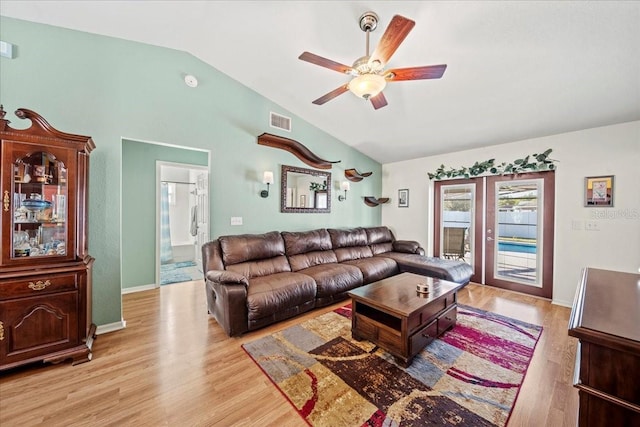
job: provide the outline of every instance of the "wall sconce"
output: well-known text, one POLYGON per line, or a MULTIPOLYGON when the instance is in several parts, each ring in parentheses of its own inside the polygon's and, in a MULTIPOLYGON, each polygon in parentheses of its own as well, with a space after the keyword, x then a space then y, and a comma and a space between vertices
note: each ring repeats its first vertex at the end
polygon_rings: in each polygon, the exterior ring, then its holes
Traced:
POLYGON ((261 192, 260 194, 262 198, 267 198, 269 195, 269 185, 274 183, 274 179, 273 172, 271 171, 264 171, 263 175, 263 179, 262 182, 267 185, 267 189, 262 191, 261 192))
POLYGON ((341 184, 340 189, 344 191, 344 196, 340 195, 338 196, 338 200, 341 201, 342 201, 346 200, 347 196, 347 191, 351 190, 350 189, 350 183, 347 181, 343 181, 341 184))

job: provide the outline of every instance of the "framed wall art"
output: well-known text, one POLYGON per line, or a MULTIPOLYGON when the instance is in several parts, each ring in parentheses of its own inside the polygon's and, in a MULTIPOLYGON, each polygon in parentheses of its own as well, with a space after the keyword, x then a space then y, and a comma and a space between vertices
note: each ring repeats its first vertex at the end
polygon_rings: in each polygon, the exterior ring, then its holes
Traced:
POLYGON ((398 207, 409 207, 409 190, 407 189, 402 189, 398 190, 398 207))
POLYGON ((603 176, 585 177, 585 207, 614 207, 614 178, 613 174, 608 176, 603 176))

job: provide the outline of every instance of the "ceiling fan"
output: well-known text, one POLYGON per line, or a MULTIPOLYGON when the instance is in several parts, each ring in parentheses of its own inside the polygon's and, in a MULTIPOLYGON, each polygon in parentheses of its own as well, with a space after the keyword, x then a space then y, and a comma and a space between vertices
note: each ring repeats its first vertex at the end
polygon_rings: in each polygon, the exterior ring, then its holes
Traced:
POLYGON ((309 52, 302 52, 299 59, 355 77, 351 81, 313 101, 313 104, 321 105, 348 91, 366 100, 370 100, 375 110, 387 105, 387 101, 382 91, 388 82, 408 80, 435 79, 442 77, 447 66, 446 64, 384 70, 385 65, 414 26, 416 22, 396 14, 390 22, 373 54, 369 55, 369 34, 377 28, 378 16, 373 12, 369 11, 364 13, 359 20, 360 29, 366 33, 366 54, 354 62, 352 66, 345 65, 314 54, 309 52))

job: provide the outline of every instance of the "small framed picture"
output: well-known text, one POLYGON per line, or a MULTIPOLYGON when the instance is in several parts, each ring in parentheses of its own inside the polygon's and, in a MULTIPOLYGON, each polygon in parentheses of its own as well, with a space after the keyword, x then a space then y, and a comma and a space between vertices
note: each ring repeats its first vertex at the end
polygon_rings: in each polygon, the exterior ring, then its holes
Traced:
POLYGON ((315 194, 315 208, 318 209, 327 209, 328 207, 328 194, 326 190, 322 191, 316 191, 315 194))
POLYGON ((402 189, 398 190, 398 207, 409 207, 409 190, 407 189, 402 189))
POLYGON ((605 176, 585 177, 585 207, 614 207, 614 175, 609 176, 605 176))

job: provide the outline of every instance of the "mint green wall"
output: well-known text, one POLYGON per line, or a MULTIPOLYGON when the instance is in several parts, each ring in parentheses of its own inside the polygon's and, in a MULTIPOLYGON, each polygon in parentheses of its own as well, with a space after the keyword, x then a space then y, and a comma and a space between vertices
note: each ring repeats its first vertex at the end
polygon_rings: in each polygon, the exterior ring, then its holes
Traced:
POLYGON ((322 227, 364 226, 381 224, 381 209, 364 206, 362 195, 381 196, 381 165, 318 129, 194 57, 188 53, 8 18, 0 16, 0 39, 16 46, 17 55, 15 59, 0 58, 0 99, 16 127, 25 127, 11 112, 20 107, 29 108, 41 114, 55 127, 66 132, 92 135, 97 147, 91 157, 89 208, 89 249, 94 258, 93 320, 99 325, 119 322, 121 318, 121 228, 129 226, 120 222, 121 204, 122 138, 194 147, 211 150, 211 236, 279 230, 301 230, 322 227), (279 212, 279 171, 282 164, 304 167, 303 163, 287 152, 257 145, 256 137, 264 132, 274 133, 298 140, 322 158, 342 161, 331 169, 334 186, 331 214, 283 214, 279 212), (347 202, 337 202, 336 183, 343 180, 343 171, 348 168, 374 172, 373 176, 351 186, 347 202), (293 118, 293 133, 283 133, 269 127, 268 117, 270 110, 293 118), (263 170, 273 170, 277 178, 271 196, 265 199, 259 197, 263 170), (187 87, 182 80, 185 73, 196 75, 201 83, 196 89, 187 87), (244 226, 230 226, 230 216, 243 216, 244 226))
POLYGON ((156 178, 156 161, 162 161, 203 166, 208 166, 208 152, 170 147, 140 142, 126 140, 122 141, 122 263, 122 288, 155 284, 156 255, 156 211, 157 201, 156 178))

